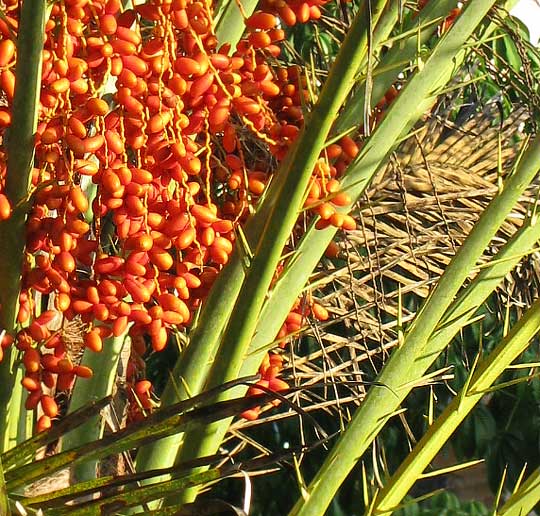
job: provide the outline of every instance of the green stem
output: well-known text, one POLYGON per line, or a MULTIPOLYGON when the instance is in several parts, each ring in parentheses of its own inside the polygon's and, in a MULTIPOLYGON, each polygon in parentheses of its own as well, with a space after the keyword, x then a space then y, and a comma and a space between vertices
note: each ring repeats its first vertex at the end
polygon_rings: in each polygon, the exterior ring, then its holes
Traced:
MULTIPOLYGON (((408 92, 402 91, 389 109, 385 118, 376 129, 360 158, 348 167, 341 182, 355 203, 363 194, 375 173, 395 146, 400 134, 409 131, 431 101, 429 97, 443 84, 435 76, 434 71, 446 73, 448 79, 461 61, 457 57, 452 60, 447 58, 445 62, 429 59, 414 79, 413 85, 408 92)), ((313 270, 336 232, 336 228, 330 227, 323 230, 316 230, 313 224, 307 231, 296 250, 295 257, 282 273, 270 293, 262 311, 254 338, 242 370, 241 374, 251 374, 260 363, 264 354, 270 347, 289 310, 292 301, 308 281, 313 270)), ((394 66, 413 57, 416 51, 418 42, 416 36, 411 36, 406 41, 394 44, 392 48, 382 59, 375 72, 372 101, 376 102, 396 79, 400 69, 394 66), (377 74, 379 67, 390 71, 377 74)), ((428 36, 429 30, 430 23, 454 6, 456 2, 432 2, 423 9, 418 17, 419 37, 421 42, 428 36)), ((355 119, 348 115, 348 110, 355 111, 357 121, 362 115, 365 97, 363 84, 347 105, 332 131, 339 133, 347 130, 355 119)), ((439 52, 440 56, 451 56, 449 46, 445 45, 439 52)), ((487 37, 493 31, 494 26, 490 24, 483 37, 487 37)), ((514 4, 515 0, 505 5, 514 4)))
MULTIPOLYGON (((86 348, 83 357, 82 364, 91 368, 94 373, 90 379, 77 379, 70 402, 69 411, 70 413, 93 401, 97 401, 113 393, 120 356, 124 345, 125 335, 118 337, 105 339, 102 352, 96 353, 86 348)), ((104 430, 104 422, 102 416, 96 415, 66 435, 63 440, 63 450, 69 450, 102 438, 104 430)), ((75 478, 79 481, 95 479, 98 460, 82 462, 74 468, 75 478)))
MULTIPOLYGON (((164 405, 169 405, 179 399, 185 399, 202 391, 210 368, 215 360, 217 350, 224 329, 229 319, 234 303, 244 282, 246 274, 242 250, 237 246, 228 265, 220 274, 205 303, 197 324, 190 332, 189 344, 177 363, 172 373, 173 382, 169 381, 161 398, 164 405)), ((272 181, 253 218, 249 221, 245 230, 246 237, 251 246, 258 247, 266 222, 270 219, 275 208, 274 201, 281 191, 291 190, 290 184, 285 185, 288 176, 284 170, 272 181)), ((152 446, 142 448, 137 455, 137 467, 139 471, 172 465, 182 438, 181 436, 173 436, 152 446)), ((293 162, 298 166, 299 162, 288 158, 289 171, 293 162)), ((387 32, 380 32, 379 40, 385 39, 387 32)), ((344 90, 351 86, 343 84, 335 80, 344 90)), ((295 208, 294 220, 299 209, 295 208)), ((314 150, 310 159, 317 154, 314 150)), ((305 143, 297 148, 307 147, 305 143)), ((325 139, 320 138, 319 146, 325 139)), ((353 65, 345 60, 346 65, 353 65)), ((351 78, 354 74, 354 68, 351 73, 351 78)), ((312 133, 317 129, 313 126, 312 133)), ((365 48, 364 61, 367 52, 365 48)), ((329 117, 330 123, 334 117, 329 117)), ((257 365, 252 371, 256 371, 257 365)))
MULTIPOLYGON (((118 494, 110 496, 104 499, 100 499, 82 504, 80 508, 76 506, 55 509, 55 514, 59 516, 67 515, 76 516, 94 516, 98 514, 106 514, 107 508, 112 506, 124 507, 122 508, 132 507, 136 508, 138 514, 144 514, 138 510, 142 504, 148 504, 154 500, 158 499, 165 495, 174 495, 185 488, 218 480, 219 480, 223 473, 217 467, 208 471, 195 473, 180 478, 151 484, 122 492, 118 494)), ((181 514, 177 507, 176 512, 181 514)))
MULTIPOLYGON (((179 432, 195 431, 219 419, 231 417, 231 415, 251 408, 260 401, 245 397, 239 399, 226 401, 207 405, 204 400, 210 398, 210 394, 206 393, 197 397, 163 409, 150 415, 144 420, 107 435, 100 439, 83 444, 73 449, 68 450, 28 463, 12 468, 5 472, 5 479, 8 491, 12 492, 41 478, 67 467, 97 459, 102 459, 121 452, 129 450, 179 432)), ((270 397, 265 396, 263 402, 269 401, 270 397)), ((34 438, 29 446, 35 445, 34 438)))
MULTIPOLYGON (((10 332, 15 331, 25 242, 25 225, 27 206, 26 200, 29 194, 34 153, 34 137, 37 127, 38 104, 41 85, 41 67, 45 22, 48 10, 46 0, 25 1, 22 6, 17 49, 18 56, 15 73, 15 89, 12 110, 12 124, 6 137, 7 169, 5 192, 13 208, 12 216, 6 221, 0 223, 0 328, 10 332)), ((15 351, 11 350, 0 364, 0 380, 2 384, 0 391, 0 451, 5 451, 8 445, 6 433, 10 426, 9 419, 18 420, 20 404, 14 401, 22 395, 22 386, 15 382, 14 368, 15 351)))
MULTIPOLYGON (((443 0, 445 1, 430 2, 421 10, 417 17, 411 19, 401 32, 412 32, 417 29, 414 34, 402 40, 394 42, 389 50, 381 59, 377 66, 370 96, 370 107, 372 108, 380 101, 391 86, 396 82, 398 75, 406 64, 413 61, 419 50, 433 34, 437 28, 435 21, 443 19, 456 4, 455 0, 443 0)), ((366 95, 366 84, 363 82, 347 102, 333 129, 333 133, 340 134, 358 126, 358 120, 362 119, 365 107, 366 95)))
MULTIPOLYGON (((283 186, 274 198, 274 204, 263 230, 263 237, 254 250, 254 255, 247 272, 209 376, 207 387, 211 388, 237 377, 256 328, 261 310, 285 245, 297 220, 312 172, 338 111, 354 83, 355 74, 370 50, 370 39, 372 31, 382 14, 387 2, 380 0, 371 6, 365 2, 357 15, 343 44, 317 102, 287 159, 285 168, 280 171, 286 178, 283 186)), ((183 461, 208 454, 209 450, 215 450, 219 445, 215 438, 215 431, 222 425, 212 425, 197 435, 187 435, 177 461, 183 461)), ((191 501, 196 495, 196 490, 188 490, 181 497, 181 501, 191 501)))
MULTIPOLYGON (((383 386, 372 386, 361 406, 356 412, 347 429, 341 436, 308 488, 308 498, 299 500, 292 511, 291 515, 323 514, 343 481, 387 421, 395 412, 400 404, 438 355, 427 343, 463 282, 524 190, 537 173, 540 160, 540 137, 537 137, 515 172, 505 183, 503 192, 491 202, 461 248, 445 271, 436 288, 425 302, 406 334, 404 344, 393 353, 377 379, 383 386)), ((459 20, 468 19, 464 16, 471 11, 472 17, 484 15, 492 2, 480 0, 467 3, 467 9, 459 20)))
POLYGON ((0 514, 3 515, 10 516, 11 514, 9 507, 9 501, 4 476, 2 462, 0 456, 0 514))
POLYGON ((511 331, 487 357, 479 363, 476 371, 471 371, 471 380, 466 385, 461 393, 457 394, 416 445, 386 484, 385 488, 380 492, 370 514, 379 516, 391 514, 436 455, 475 406, 482 398, 487 390, 516 358, 528 347, 530 341, 538 331, 540 324, 540 300, 537 300, 518 321, 511 331))
MULTIPOLYGON (((254 251, 254 255, 234 307, 231 318, 224 333, 221 346, 211 371, 208 387, 217 386, 237 376, 254 333, 260 313, 282 255, 283 249, 297 220, 303 201, 304 193, 311 177, 313 168, 325 143, 329 131, 337 113, 352 85, 356 71, 368 51, 368 35, 371 29, 366 21, 369 17, 368 13, 361 11, 353 24, 321 93, 319 101, 308 120, 288 160, 288 168, 280 173, 286 174, 287 180, 276 198, 274 207, 263 230, 263 237, 254 251)), ((374 24, 382 13, 385 2, 380 0, 371 14, 374 24)))
POLYGON ((34 155, 34 140, 37 124, 39 95, 41 86, 41 67, 45 21, 47 13, 47 2, 43 0, 36 0, 31 2, 25 2, 22 7, 17 49, 18 56, 15 73, 15 90, 12 109, 12 121, 6 143, 7 157, 7 172, 5 192, 14 208, 12 217, 0 225, 0 302, 2 309, 0 316, 0 324, 9 331, 15 328, 25 237, 24 226, 27 206, 25 202, 29 194, 34 155))
POLYGON ((498 516, 519 516, 531 514, 534 508, 540 501, 540 468, 537 468, 528 478, 522 486, 515 492, 512 495, 497 513, 498 516))

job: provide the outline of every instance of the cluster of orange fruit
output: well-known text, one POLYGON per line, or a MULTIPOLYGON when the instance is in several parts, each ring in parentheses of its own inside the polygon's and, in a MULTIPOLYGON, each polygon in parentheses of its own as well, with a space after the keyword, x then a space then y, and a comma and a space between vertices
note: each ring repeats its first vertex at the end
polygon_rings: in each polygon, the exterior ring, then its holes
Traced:
MULTIPOLYGON (((14 345, 20 350, 26 373, 22 383, 29 392, 27 408, 41 407, 40 430, 48 427, 59 412, 51 392, 70 389, 77 377, 91 377, 92 371, 71 361, 61 325, 51 326, 51 320, 80 320, 85 327, 84 346, 99 353, 108 337, 128 333, 136 340, 144 336, 156 353, 165 348, 171 326, 186 328, 233 250, 236 225, 243 223, 303 124, 302 103, 309 98, 299 69, 275 64, 285 34, 282 26, 319 18, 323 1, 265 1, 262 9, 246 19, 247 31, 234 50, 217 40, 213 27, 213 11, 210 3, 194 0, 149 0, 131 9, 123 9, 121 0, 69 0, 55 2, 46 24, 35 160, 32 176, 33 204, 27 218, 26 253, 18 318, 22 329, 15 335, 5 336, 0 349, 14 345), (260 156, 252 151, 255 139, 266 149, 260 156), (36 306, 36 293, 49 304, 36 306)), ((339 186, 339 175, 359 151, 353 139, 346 137, 321 153, 306 198, 307 213, 320 216, 320 228, 330 224, 351 230, 355 220, 339 211, 351 201, 339 186)), ((0 137, 11 125, 17 50, 12 38, 18 31, 21 1, 5 1, 5 17, 0 22, 0 137)), ((0 220, 9 222, 11 206, 0 187, 0 220)), ((0 145, 0 179, 3 186, 7 172, 5 147, 0 145)), ((150 393, 150 386, 136 384, 139 395, 150 393)), ((311 309, 316 317, 325 317, 322 307, 311 309)))

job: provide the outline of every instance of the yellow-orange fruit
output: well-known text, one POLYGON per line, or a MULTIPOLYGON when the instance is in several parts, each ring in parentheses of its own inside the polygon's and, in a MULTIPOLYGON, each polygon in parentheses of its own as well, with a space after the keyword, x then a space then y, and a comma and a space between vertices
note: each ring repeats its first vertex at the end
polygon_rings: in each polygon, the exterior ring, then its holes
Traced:
POLYGON ((40 354, 37 350, 33 348, 28 348, 25 352, 23 356, 23 363, 27 372, 30 373, 35 373, 39 371, 40 365, 40 354))
POLYGON ((164 271, 168 270, 173 266, 174 260, 170 253, 154 245, 149 253, 150 259, 155 266, 160 270, 164 271))
POLYGON ((84 343, 86 347, 95 352, 99 352, 102 350, 103 344, 101 337, 99 334, 99 332, 94 329, 84 335, 84 343))
POLYGON ((274 28, 277 24, 277 20, 275 16, 269 13, 261 11, 257 11, 250 16, 246 21, 246 26, 251 29, 257 29, 266 30, 274 28))
POLYGON ((196 75, 200 74, 201 68, 199 63, 194 59, 187 57, 178 57, 175 62, 175 70, 181 74, 187 76, 192 75, 196 75))
POLYGON ((249 409, 245 411, 240 414, 240 417, 249 421, 252 421, 257 420, 260 414, 260 407, 254 407, 256 408, 249 409))
POLYGON ((124 282, 124 286, 135 302, 140 303, 145 303, 151 300, 151 293, 146 286, 132 278, 126 278, 124 282))
POLYGON ((230 112, 230 106, 228 102, 224 104, 216 105, 211 111, 208 119, 210 124, 213 128, 217 128, 221 126, 228 120, 230 112))
POLYGON ((334 213, 333 213, 329 220, 330 224, 336 227, 341 228, 343 224, 344 220, 344 216, 342 213, 336 212, 334 213))
POLYGON ((106 321, 109 317, 110 313, 108 308, 107 307, 104 303, 98 303, 93 306, 93 310, 94 318, 99 321, 106 321))
POLYGON ((191 207, 191 213, 199 222, 209 224, 213 223, 217 221, 217 217, 213 211, 209 208, 205 206, 196 204, 191 207))
POLYGON ((164 112, 153 115, 148 122, 147 127, 150 133, 156 133, 162 131, 169 124, 172 119, 172 111, 164 111, 164 112))
POLYGON ((337 206, 346 206, 350 205, 352 201, 350 196, 348 193, 344 192, 339 192, 330 199, 331 203, 337 206))
POLYGON ((40 383, 38 379, 32 376, 25 376, 21 381, 22 386, 27 390, 30 391, 36 391, 41 389, 40 383))
POLYGON ((253 47, 259 49, 267 48, 273 42, 267 32, 260 32, 253 32, 248 36, 248 40, 253 47))
POLYGON ((0 193, 0 221, 6 220, 11 216, 12 208, 11 210, 11 205, 8 199, 4 194, 0 193))
POLYGON ((28 396, 25 402, 25 408, 28 410, 34 410, 37 406, 40 400, 42 393, 41 389, 35 391, 29 392, 28 396))
POLYGON ((83 150, 84 148, 84 153, 93 154, 97 152, 105 143, 105 139, 103 135, 98 134, 93 136, 92 136, 82 140, 83 150))
POLYGON ((344 215, 343 218, 343 223, 341 227, 344 230, 348 231, 352 231, 356 229, 356 222, 352 216, 348 215, 344 215))
POLYGON ((296 24, 297 20, 296 14, 292 8, 284 2, 282 6, 279 8, 278 12, 280 17, 286 25, 290 26, 294 26, 296 24))
POLYGON ((59 255, 56 256, 54 261, 58 266, 62 270, 69 273, 73 272, 76 268, 76 264, 72 254, 66 251, 62 251, 59 255))
POLYGON ((72 304, 73 310, 77 313, 88 313, 92 310, 93 306, 90 302, 83 300, 78 299, 80 300, 75 300, 72 304))
POLYGON ((11 113, 6 109, 0 109, 0 127, 6 127, 10 125, 12 120, 11 113))
POLYGON ((267 391, 263 389, 257 387, 257 386, 267 388, 269 387, 269 381, 265 379, 260 379, 262 380, 257 381, 255 385, 251 386, 248 390, 247 395, 250 396, 255 396, 265 394, 267 391))
POLYGON ((44 431, 45 431, 51 428, 52 424, 50 417, 46 415, 43 415, 38 419, 37 424, 37 431, 38 433, 44 431))
POLYGON ((63 358, 58 361, 57 366, 59 372, 62 373, 68 373, 72 371, 74 366, 73 365, 73 364, 69 358, 63 358))
POLYGON ((46 395, 42 395, 40 401, 41 406, 44 414, 50 418, 55 418, 58 414, 58 406, 55 400, 50 396, 46 395))
POLYGON ((92 285, 86 288, 86 297, 89 302, 93 304, 96 304, 100 302, 100 298, 98 288, 92 285))
POLYGON ((16 48, 14 42, 10 39, 3 39, 0 43, 0 67, 3 67, 9 64, 14 57, 16 48))
POLYGON ((329 314, 327 310, 321 305, 317 303, 315 303, 311 306, 311 310, 315 318, 321 321, 325 321, 329 318, 329 314))
POLYGON ((90 98, 87 102, 86 107, 91 114, 99 116, 103 116, 107 114, 109 110, 109 106, 108 106, 107 102, 102 99, 93 97, 95 98, 90 98))
POLYGON ((15 74, 9 69, 5 69, 0 74, 0 86, 4 91, 8 99, 11 100, 13 99, 15 87, 15 74))
POLYGON ((260 91, 267 96, 272 97, 279 95, 280 91, 280 90, 279 86, 272 81, 270 80, 262 80, 264 81, 260 81, 259 86, 260 91))
POLYGON ((45 340, 50 337, 50 333, 46 326, 34 320, 27 329, 28 332, 35 341, 40 341, 45 340))
POLYGON ((78 185, 73 185, 69 193, 69 197, 74 206, 79 212, 83 213, 87 211, 89 206, 88 199, 84 193, 78 185))
POLYGON ((335 213, 335 210, 330 203, 323 203, 318 206, 317 211, 322 220, 326 220, 330 219, 333 214, 335 213))
POLYGON ((112 329, 113 331, 113 335, 117 337, 123 334, 126 329, 127 329, 128 323, 128 317, 126 316, 119 316, 113 323, 112 329))
POLYGON ((57 94, 65 93, 65 92, 69 90, 70 85, 70 81, 67 78, 63 77, 52 82, 49 86, 51 90, 52 91, 57 94))
POLYGON ((339 142, 341 147, 343 151, 349 158, 354 159, 358 155, 359 149, 358 145, 354 141, 350 136, 344 136, 339 142))
POLYGON ((196 98, 202 95, 207 92, 214 82, 214 78, 213 73, 209 71, 200 77, 194 80, 189 90, 191 97, 196 98))
POLYGON ((152 383, 148 380, 144 379, 137 382, 134 387, 134 390, 137 395, 141 395, 146 394, 150 392, 152 388, 152 383))
POLYGON ((106 35, 114 35, 117 29, 117 24, 116 17, 112 14, 105 14, 99 18, 99 24, 101 32, 106 35))
POLYGON ((179 325, 183 323, 184 321, 183 317, 178 313, 173 311, 164 311, 162 316, 161 319, 164 323, 174 325, 179 325))
POLYGON ((57 391, 63 391, 71 389, 75 380, 75 376, 72 371, 67 373, 60 373, 57 378, 57 382, 56 387, 57 391))
POLYGON ((142 325, 147 325, 151 323, 152 322, 152 318, 148 313, 146 310, 142 310, 132 309, 131 311, 130 318, 134 323, 142 325))
POLYGON ((164 349, 167 343, 168 336, 166 328, 162 326, 157 332, 151 335, 151 339, 152 347, 154 351, 158 352, 164 349))
POLYGON ((73 373, 77 376, 83 378, 90 378, 94 375, 92 369, 86 366, 80 365, 78 365, 73 368, 73 373))
POLYGON ((107 143, 108 149, 116 154, 122 154, 125 150, 124 140, 121 137, 116 131, 110 130, 105 131, 105 139, 107 143))
POLYGON ((258 177, 254 177, 250 175, 248 178, 248 187, 249 191, 255 195, 260 195, 263 193, 266 186, 265 182, 259 178, 258 177))
POLYGON ((232 221, 228 220, 219 220, 213 223, 212 224, 212 228, 217 232, 221 234, 230 233, 228 232, 232 231, 234 226, 232 221))
POLYGON ((276 392, 285 390, 289 389, 289 385, 284 381, 278 378, 272 378, 269 382, 269 389, 276 392))
POLYGON ((122 186, 120 179, 116 173, 111 169, 106 169, 101 176, 101 183, 106 190, 112 194, 119 190, 122 186))
POLYGON ((128 249, 132 249, 136 251, 149 251, 153 247, 154 241, 150 235, 146 233, 137 236, 131 237, 126 241, 125 248, 128 249))
POLYGON ((73 134, 79 138, 85 138, 87 135, 87 131, 85 126, 83 122, 75 116, 71 116, 68 121, 68 125, 71 132, 73 134))
POLYGON ((87 160, 80 159, 76 159, 73 168, 74 172, 78 173, 82 175, 92 176, 96 175, 99 170, 98 164, 87 160))
POLYGON ((173 310, 179 312, 182 308, 182 302, 177 297, 172 294, 168 293, 164 293, 158 296, 158 301, 161 307, 165 310, 173 310))
POLYGON ((119 54, 122 56, 134 55, 137 51, 137 46, 132 42, 121 39, 114 39, 111 43, 114 52, 119 54))
POLYGON ((214 241, 216 235, 215 234, 215 230, 211 227, 207 227, 202 231, 201 236, 199 240, 201 244, 208 247, 211 246, 214 241))

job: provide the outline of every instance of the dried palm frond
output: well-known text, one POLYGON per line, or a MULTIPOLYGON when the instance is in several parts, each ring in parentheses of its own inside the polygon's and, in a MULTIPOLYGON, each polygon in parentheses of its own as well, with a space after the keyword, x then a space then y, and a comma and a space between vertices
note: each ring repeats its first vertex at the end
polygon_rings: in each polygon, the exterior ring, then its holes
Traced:
MULTIPOLYGON (((502 122, 497 105, 491 105, 483 111, 475 113, 460 125, 434 114, 398 148, 385 168, 380 171, 356 209, 358 230, 343 234, 341 259, 323 261, 312 279, 322 303, 332 314, 331 320, 313 325, 307 321, 300 350, 293 345, 287 355, 288 365, 283 375, 306 389, 290 395, 291 400, 305 411, 321 410, 347 419, 347 405, 360 403, 364 393, 366 376, 372 378, 380 368, 385 355, 398 341, 403 326, 414 317, 416 311, 471 230, 486 206, 502 186, 518 156, 526 113, 520 108, 502 122)), ((509 304, 518 310, 528 305, 530 299, 536 297, 540 281, 539 254, 535 253, 524 258, 518 268, 505 279, 497 294, 503 307, 509 304)), ((535 206, 538 192, 537 184, 531 186, 483 255, 487 261, 512 236, 535 206)), ((271 412, 255 422, 238 421, 231 429, 231 438, 253 447, 252 440, 241 436, 244 429, 296 414, 295 407, 289 411, 271 412)), ((441 370, 426 383, 449 379, 447 370, 441 370)), ((473 278, 478 269, 470 272, 473 278)))

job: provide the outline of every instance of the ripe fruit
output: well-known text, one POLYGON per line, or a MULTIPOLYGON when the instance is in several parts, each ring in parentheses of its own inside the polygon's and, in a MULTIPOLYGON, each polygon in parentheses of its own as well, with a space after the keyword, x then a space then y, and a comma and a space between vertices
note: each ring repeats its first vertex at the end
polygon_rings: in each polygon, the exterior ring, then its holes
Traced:
POLYGON ((86 347, 95 352, 101 352, 103 345, 102 340, 100 336, 98 331, 94 329, 87 333, 84 337, 84 343, 86 347))
POLYGON ((58 414, 58 406, 55 400, 50 396, 46 395, 42 395, 40 399, 40 403, 44 414, 50 418, 55 418, 58 414))
POLYGON ((52 424, 50 417, 46 415, 42 415, 38 420, 37 425, 37 433, 47 430, 51 428, 52 424))
MULTIPOLYGON (((301 130, 305 103, 311 101, 306 81, 295 68, 284 68, 276 59, 285 35, 281 25, 316 19, 324 2, 266 3, 246 20, 247 34, 233 50, 215 41, 212 13, 204 3, 179 0, 137 3, 133 9, 123 9, 121 0, 68 0, 53 5, 46 28, 32 186, 35 190, 28 215, 25 270, 18 319, 26 327, 15 340, 25 368, 24 387, 31 393, 26 404, 32 409, 41 404, 44 413, 38 428, 47 429, 59 411, 53 398, 42 393, 42 389, 70 390, 76 377, 83 381, 94 373, 88 367, 74 364, 63 328, 75 319, 82 325, 83 346, 98 354, 108 337, 129 333, 134 343, 132 353, 164 350, 172 326, 188 327, 220 271, 230 260, 238 231, 271 181, 275 163, 281 161, 301 130), (272 155, 255 161, 246 143, 259 139, 272 155), (55 307, 38 317, 35 293, 41 295, 41 305, 55 307)), ((353 218, 335 211, 348 200, 330 185, 337 184, 343 167, 358 151, 358 145, 346 136, 323 153, 313 172, 304 219, 320 214, 326 225, 333 223, 349 230, 355 226, 353 218)), ((5 22, 0 20, 0 85, 5 103, 0 110, 0 141, 5 141, 6 129, 11 124, 17 52, 5 22)), ((0 222, 10 219, 13 210, 4 190, 6 169, 0 166, 0 222)), ((19 10, 11 0, 5 4, 12 31, 17 32, 19 10)), ((138 385, 141 407, 149 410, 154 406, 149 389, 138 385)), ((284 330, 294 331, 306 323, 305 316, 294 312, 284 330)), ((277 364, 267 364, 265 382, 270 382, 281 371, 277 364)), ((141 375, 134 365, 133 383, 141 375)), ((257 417, 260 409, 251 409, 249 417, 257 417)))

